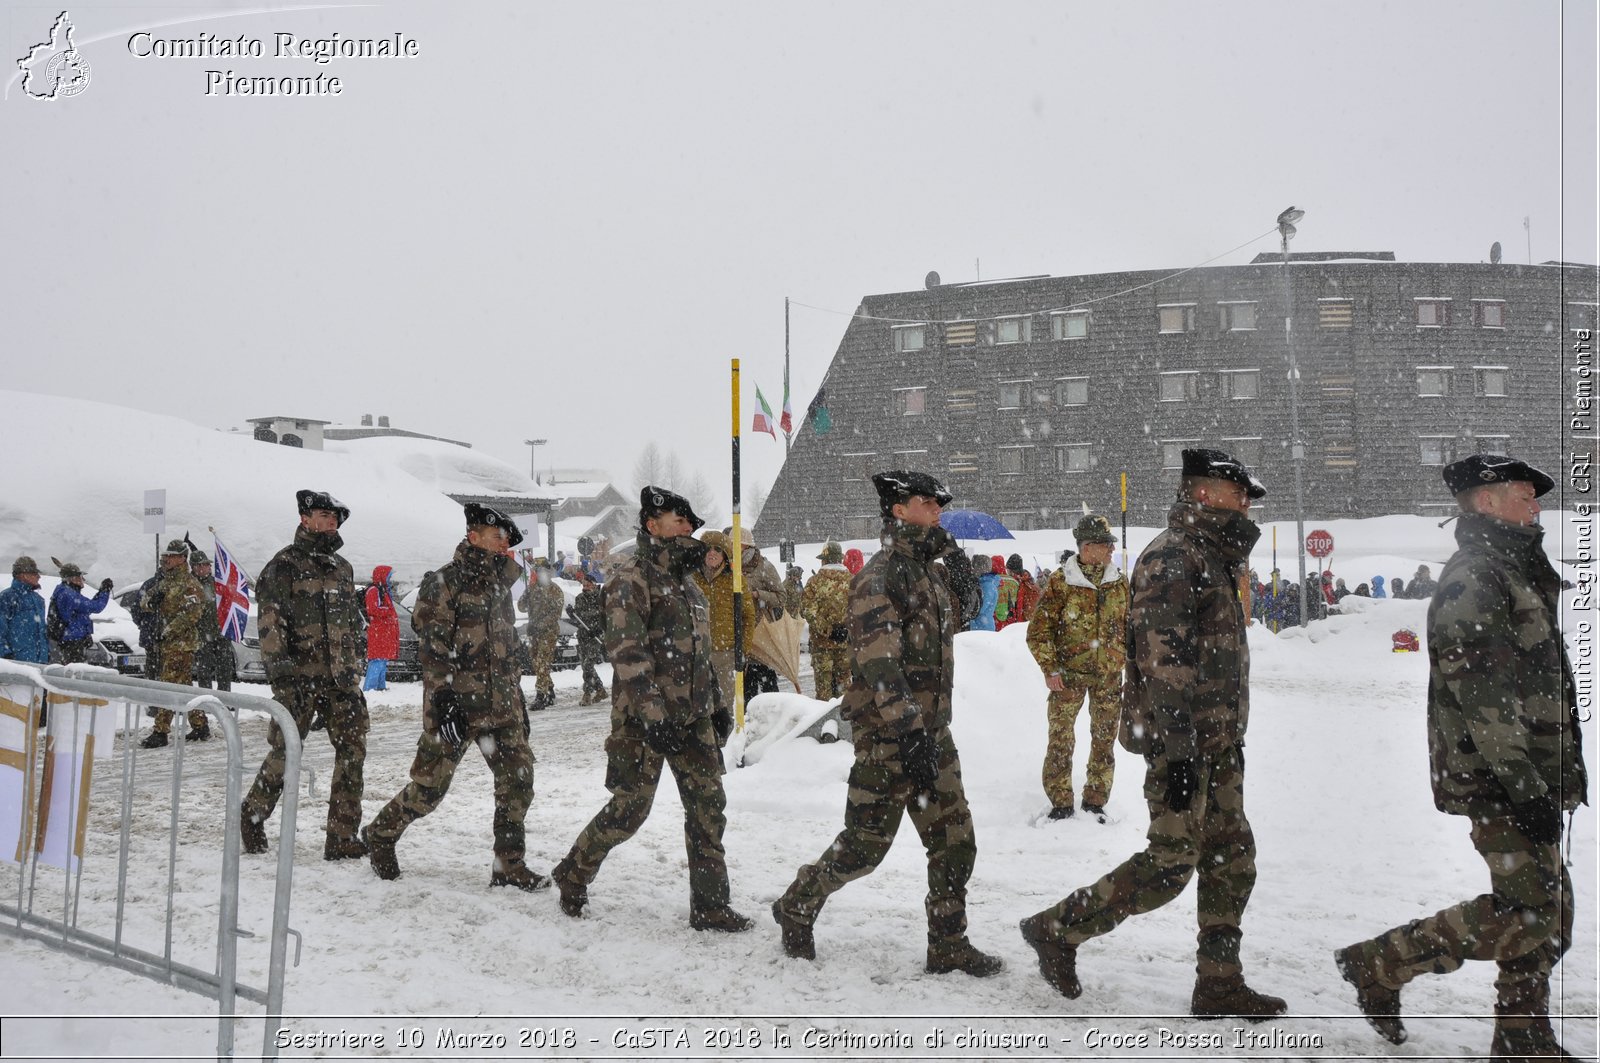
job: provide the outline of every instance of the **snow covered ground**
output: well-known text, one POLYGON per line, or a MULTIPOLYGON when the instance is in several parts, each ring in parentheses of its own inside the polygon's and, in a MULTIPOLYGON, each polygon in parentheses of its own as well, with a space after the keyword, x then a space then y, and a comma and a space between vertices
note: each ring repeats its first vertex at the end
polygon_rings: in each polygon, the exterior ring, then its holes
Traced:
MULTIPOLYGON (((690 931, 680 805, 673 786, 663 785, 650 820, 602 869, 585 919, 567 919, 552 897, 488 889, 492 794, 488 770, 469 754, 446 802, 401 841, 402 880, 382 883, 363 862, 321 862, 322 800, 303 802, 291 923, 306 936, 303 956, 287 975, 286 1026, 295 1037, 347 1031, 385 1035, 384 1048, 284 1048, 283 1058, 742 1057, 882 1058, 940 1053, 953 1058, 1019 1058, 1034 1052, 953 1048, 963 1029, 1049 1036, 1056 1057, 1422 1058, 1480 1056, 1489 1042, 1493 965, 1476 963, 1450 976, 1420 978, 1404 992, 1410 1043, 1391 1047, 1366 1028, 1331 962, 1332 949, 1483 891, 1487 879, 1461 819, 1436 813, 1429 795, 1425 733, 1426 655, 1391 653, 1390 632, 1422 626, 1425 602, 1375 601, 1285 637, 1254 628, 1248 805, 1259 843, 1259 881, 1245 920, 1244 958, 1251 981, 1289 999, 1290 1017, 1249 1030, 1263 1047, 1234 1049, 1233 1026, 1185 1017, 1193 973, 1194 891, 1080 950, 1084 996, 1069 1003, 1042 982, 1015 923, 1143 847, 1142 761, 1120 753, 1109 822, 1047 820, 1039 782, 1045 689, 1018 630, 959 635, 955 726, 980 847, 969 896, 972 940, 1005 956, 1009 969, 991 980, 924 974, 924 854, 907 828, 882 867, 833 898, 817 926, 818 962, 787 960, 766 910, 800 865, 818 855, 840 829, 851 750, 806 739, 769 744, 759 762, 728 773, 728 849, 734 905, 758 919, 754 932, 730 937, 690 931), (917 1041, 915 1048, 854 1051, 817 1041, 828 1033, 897 1031, 917 1041), (575 1030, 576 1046, 560 1053, 517 1048, 518 1029, 575 1030), (438 1029, 508 1036, 506 1050, 437 1048, 438 1029), (760 1031, 763 1048, 707 1047, 705 1029, 760 1031), (1321 1047, 1284 1049, 1274 1034, 1320 1037, 1321 1047), (424 1047, 400 1047, 397 1030, 422 1029, 424 1047), (1201 1037, 1222 1037, 1222 1048, 1171 1047, 1201 1037), (650 1029, 691 1030, 690 1048, 650 1029), (771 1049, 775 1026, 793 1039, 790 1049, 771 1049), (938 1031, 948 1038, 937 1052, 920 1041, 938 1031)), ((214 1009, 204 998, 23 943, 0 938, 0 968, 7 990, 4 1055, 55 1054, 62 1058, 170 1058, 213 1051, 214 1009)), ((533 719, 538 791, 528 822, 529 863, 547 871, 602 802, 607 708, 576 706, 578 673, 560 673, 561 703, 533 719)), ((223 751, 216 742, 189 750, 177 879, 175 956, 204 962, 214 940, 223 751)), ((1555 975, 1566 1046, 1589 1057, 1596 1051, 1596 824, 1592 804, 1578 814, 1571 844, 1578 913, 1574 947, 1555 975)), ((135 830, 142 859, 129 890, 130 942, 158 935, 164 895, 165 752, 141 758, 135 830)), ((373 700, 365 800, 368 819, 405 782, 416 735, 420 688, 399 684, 373 700)), ((118 820, 106 770, 98 789, 80 912, 85 929, 107 930, 118 820)), ((242 926, 260 936, 270 927, 271 858, 244 857, 242 926)), ((264 986, 266 950, 261 936, 241 940, 242 979, 264 986)), ((259 1010, 245 1005, 236 1028, 241 1057, 261 1045, 259 1010)), ((324 738, 313 734, 307 757, 323 786, 332 760, 324 738)), ((249 770, 266 746, 264 720, 246 726, 249 770)), ((1588 763, 1597 764, 1592 726, 1586 736, 1588 763)), ((792 697, 772 710, 793 715, 792 697)))

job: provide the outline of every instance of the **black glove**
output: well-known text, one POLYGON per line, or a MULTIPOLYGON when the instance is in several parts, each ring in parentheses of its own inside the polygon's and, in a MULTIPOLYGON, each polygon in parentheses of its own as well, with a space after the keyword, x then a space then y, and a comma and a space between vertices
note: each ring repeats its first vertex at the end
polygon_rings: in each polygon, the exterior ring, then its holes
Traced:
POLYGON ((835 642, 844 642, 848 640, 848 625, 843 623, 832 626, 828 634, 829 640, 835 642))
POLYGON ((652 750, 663 756, 676 755, 684 749, 687 737, 685 730, 677 724, 664 720, 659 722, 645 725, 645 741, 652 750))
POLYGON ((734 729, 735 720, 732 713, 725 707, 719 707, 713 714, 711 718, 718 741, 719 748, 725 746, 734 729))
POLYGON ((1170 808, 1179 811, 1189 810, 1198 785, 1198 776, 1194 760, 1177 760, 1169 763, 1167 767, 1165 804, 1170 808))
POLYGON ((99 585, 99 590, 103 593, 109 594, 113 588, 113 581, 109 578, 104 578, 99 585))
POLYGON ((459 751, 465 741, 465 714, 460 704, 459 696, 453 689, 445 688, 435 692, 432 697, 432 704, 438 736, 459 751))
POLYGON ((1532 842, 1543 845, 1558 844, 1561 837, 1561 812, 1552 798, 1547 795, 1529 801, 1513 804, 1512 809, 1512 819, 1515 826, 1532 842))
POLYGON ((923 790, 932 789, 938 777, 939 748, 924 729, 920 728, 900 736, 900 759, 905 774, 923 790))

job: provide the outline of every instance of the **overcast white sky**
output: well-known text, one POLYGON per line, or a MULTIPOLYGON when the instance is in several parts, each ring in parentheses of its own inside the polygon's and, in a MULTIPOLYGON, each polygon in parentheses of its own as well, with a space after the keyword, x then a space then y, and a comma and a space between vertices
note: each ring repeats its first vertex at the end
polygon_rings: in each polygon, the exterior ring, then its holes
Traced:
MULTIPOLYGON (((801 415, 862 295, 918 288, 930 268, 949 281, 993 277, 1192 266, 1269 230, 1283 207, 1305 208, 1296 250, 1391 250, 1412 261, 1483 261, 1497 239, 1511 262, 1531 258, 1596 262, 1596 8, 1592 0, 1327 2, 656 2, 374 3, 360 7, 245 14, 271 5, 201 2, 71 4, 78 46, 93 68, 90 86, 74 98, 40 103, 21 94, 14 61, 45 36, 62 5, 7 2, 0 13, 9 82, 0 110, 0 353, 5 388, 106 400, 228 428, 267 413, 352 421, 368 411, 526 465, 525 437, 548 437, 540 465, 606 467, 622 482, 651 438, 718 482, 728 478, 728 359, 744 360, 746 429, 758 382, 775 407, 781 400, 785 297, 842 313, 793 310, 793 405, 801 415), (272 58, 273 34, 415 37, 418 58, 312 61, 272 58), (248 76, 338 75, 343 95, 300 99, 205 96, 207 68, 248 76), (244 34, 264 40, 265 58, 136 59, 127 38, 142 29, 162 38, 244 34)), ((746 484, 776 477, 782 445, 746 437, 746 484)), ((1277 247, 1268 235, 1222 263, 1277 247)))

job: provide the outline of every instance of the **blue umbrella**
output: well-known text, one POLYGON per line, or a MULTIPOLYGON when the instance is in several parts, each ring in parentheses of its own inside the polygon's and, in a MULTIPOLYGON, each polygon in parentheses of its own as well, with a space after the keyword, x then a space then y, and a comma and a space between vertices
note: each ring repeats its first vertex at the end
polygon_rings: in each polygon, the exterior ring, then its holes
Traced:
POLYGON ((947 510, 942 513, 940 521, 942 527, 957 539, 971 539, 986 540, 1014 538, 1013 534, 996 518, 980 511, 968 510, 947 510))

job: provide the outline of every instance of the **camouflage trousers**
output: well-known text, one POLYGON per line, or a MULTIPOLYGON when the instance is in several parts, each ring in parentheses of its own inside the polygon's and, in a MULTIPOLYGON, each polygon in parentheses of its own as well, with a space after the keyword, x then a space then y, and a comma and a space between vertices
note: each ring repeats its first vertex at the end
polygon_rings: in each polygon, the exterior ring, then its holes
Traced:
POLYGON ((829 701, 842 695, 847 687, 850 675, 848 649, 812 648, 811 660, 815 684, 815 699, 822 701, 829 701))
POLYGON ((1120 723, 1122 672, 1095 678, 1093 684, 1081 684, 1068 680, 1063 691, 1052 691, 1047 700, 1048 743, 1042 771, 1043 788, 1052 806, 1071 807, 1074 802, 1072 764, 1075 748, 1075 726, 1086 695, 1088 699, 1091 743, 1085 774, 1083 802, 1104 806, 1109 797, 1114 777, 1114 747, 1120 723))
POLYGON ((1529 983, 1545 984, 1553 967, 1571 945, 1574 904, 1570 877, 1562 862, 1559 844, 1541 845, 1528 840, 1507 817, 1472 821, 1471 841, 1488 866, 1491 891, 1385 933, 1359 945, 1379 982, 1394 990, 1422 973, 1447 973, 1459 969, 1466 960, 1495 961, 1499 967, 1495 986, 1502 1006, 1509 1008, 1528 995, 1529 983))
POLYGON ((665 758, 647 746, 643 724, 630 717, 620 717, 614 709, 611 735, 606 739, 607 765, 605 784, 613 797, 580 832, 566 859, 573 869, 572 878, 585 885, 593 881, 609 851, 632 837, 648 818, 664 764, 675 777, 685 817, 685 841, 688 860, 692 908, 704 909, 728 904, 729 886, 723 842, 726 798, 721 779, 723 768, 713 723, 706 717, 695 722, 683 751, 665 758))
POLYGON ((555 693, 551 672, 557 649, 557 634, 553 632, 547 635, 535 636, 530 641, 530 652, 533 670, 536 676, 536 698, 545 702, 553 701, 555 693))
MULTIPOLYGON (((160 681, 180 685, 193 685, 192 675, 195 656, 195 652, 168 648, 163 651, 158 664, 159 672, 153 677, 160 681)), ((157 733, 170 733, 174 714, 171 710, 157 709, 151 729, 157 733)), ((195 730, 209 730, 206 712, 196 709, 187 714, 190 727, 195 730)))
POLYGON ((1198 760, 1198 789, 1187 812, 1169 808, 1166 803, 1166 761, 1150 759, 1144 789, 1150 817, 1146 848, 1091 885, 1079 889, 1045 912, 1050 938, 1074 946, 1109 932, 1130 916, 1155 910, 1177 897, 1197 871, 1197 972, 1200 977, 1226 978, 1242 973, 1239 957, 1241 919, 1256 880, 1255 841, 1243 807, 1243 761, 1238 748, 1198 760))
POLYGON ((803 866, 778 904, 787 916, 806 923, 814 923, 827 898, 847 884, 872 872, 887 855, 904 815, 908 814, 927 852, 928 886, 925 902, 930 946, 964 937, 967 926, 965 888, 975 866, 976 844, 973 822, 963 788, 959 755, 948 728, 941 728, 931 736, 939 745, 938 775, 932 793, 922 793, 901 768, 899 742, 856 731, 856 759, 850 772, 844 828, 816 862, 803 866))
MULTIPOLYGON (((364 763, 369 722, 365 699, 357 687, 338 688, 305 680, 281 680, 272 684, 273 695, 294 717, 302 743, 310 731, 314 717, 320 716, 336 755, 330 788, 326 834, 331 838, 354 839, 361 825, 364 763)), ((253 818, 263 823, 270 817, 283 791, 285 760, 285 738, 275 721, 269 731, 270 750, 243 805, 253 818)))
POLYGON ((469 724, 465 743, 458 749, 426 729, 420 737, 411 772, 411 782, 389 801, 367 828, 367 837, 394 843, 411 823, 431 813, 445 798, 459 763, 467 749, 477 748, 492 772, 495 807, 493 818, 494 851, 497 856, 521 858, 525 852, 525 820, 532 801, 535 758, 521 723, 493 729, 480 729, 469 724))
POLYGON ((596 640, 580 638, 578 642, 579 659, 582 668, 583 688, 585 692, 597 693, 605 690, 604 684, 597 672, 597 665, 604 661, 603 650, 596 640))

